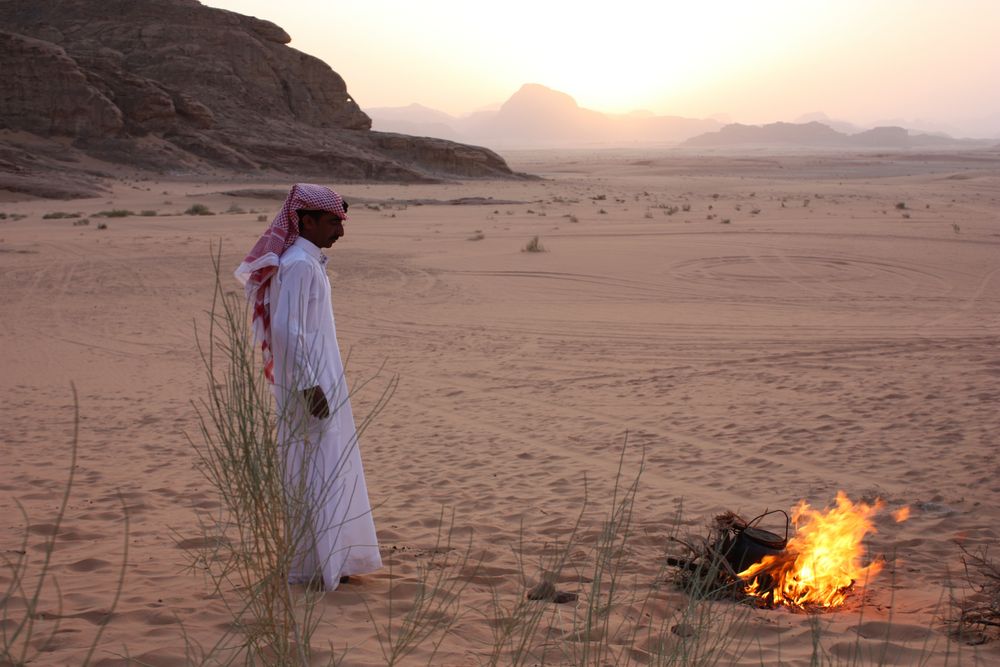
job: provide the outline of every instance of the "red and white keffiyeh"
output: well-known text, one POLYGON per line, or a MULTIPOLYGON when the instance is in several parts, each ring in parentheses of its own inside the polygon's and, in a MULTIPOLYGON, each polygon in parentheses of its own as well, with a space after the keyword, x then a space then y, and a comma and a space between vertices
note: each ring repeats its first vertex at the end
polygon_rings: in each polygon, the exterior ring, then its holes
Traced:
POLYGON ((271 334, 269 285, 278 268, 280 256, 293 244, 298 236, 298 210, 319 210, 338 214, 342 219, 347 219, 342 197, 328 188, 317 185, 300 183, 293 185, 281 209, 235 272, 235 276, 244 286, 247 299, 253 306, 253 331, 255 340, 261 344, 263 355, 265 375, 270 383, 274 382, 273 370, 274 364, 271 348, 271 334))

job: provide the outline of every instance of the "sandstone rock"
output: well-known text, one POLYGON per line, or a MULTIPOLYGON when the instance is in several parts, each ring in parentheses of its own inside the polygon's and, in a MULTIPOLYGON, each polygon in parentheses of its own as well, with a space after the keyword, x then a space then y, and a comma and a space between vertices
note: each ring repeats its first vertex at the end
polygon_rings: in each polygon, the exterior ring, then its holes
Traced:
POLYGON ((64 135, 76 138, 76 147, 94 157, 159 170, 222 168, 253 172, 264 170, 323 175, 330 178, 422 181, 453 177, 513 177, 505 162, 493 151, 446 141, 371 132, 371 121, 349 94, 345 81, 323 61, 289 47, 290 35, 271 22, 203 6, 195 0, 52 0, 41 2, 0 0, 0 23, 5 29, 0 45, 5 69, 0 88, 4 103, 0 116, 3 126, 49 137, 64 135))
POLYGON ((0 59, 3 63, 3 75, 0 79, 0 97, 3 101, 3 112, 0 122, 5 128, 25 130, 42 135, 105 136, 119 132, 125 126, 122 112, 92 85, 74 59, 68 56, 63 49, 51 43, 6 32, 0 32, 0 59))

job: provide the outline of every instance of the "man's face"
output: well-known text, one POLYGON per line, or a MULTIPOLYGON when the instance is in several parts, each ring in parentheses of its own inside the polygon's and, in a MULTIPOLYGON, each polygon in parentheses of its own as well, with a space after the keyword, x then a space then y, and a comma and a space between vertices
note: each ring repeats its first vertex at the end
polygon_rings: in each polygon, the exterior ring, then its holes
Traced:
POLYGON ((320 215, 308 214, 303 219, 301 235, 317 246, 323 248, 329 248, 340 238, 345 234, 343 220, 336 214, 323 211, 320 215))

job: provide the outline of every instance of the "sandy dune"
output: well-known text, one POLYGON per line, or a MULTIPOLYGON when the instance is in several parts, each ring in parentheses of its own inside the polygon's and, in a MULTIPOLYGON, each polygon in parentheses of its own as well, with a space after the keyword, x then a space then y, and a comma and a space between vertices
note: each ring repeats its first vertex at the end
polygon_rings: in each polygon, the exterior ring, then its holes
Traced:
MULTIPOLYGON (((523 538, 529 577, 548 541, 565 537, 586 501, 583 536, 592 541, 605 511, 626 431, 625 473, 633 477, 644 457, 631 551, 630 591, 643 593, 657 582, 673 517, 681 507, 688 530, 701 532, 715 513, 729 508, 750 516, 804 499, 824 507, 841 488, 854 499, 882 497, 889 509, 912 508, 908 523, 881 518, 870 548, 887 559, 887 569, 869 588, 867 604, 824 615, 824 646, 835 659, 846 659, 854 645, 887 652, 887 664, 913 665, 924 650, 933 664, 1000 664, 1000 645, 946 644, 941 597, 962 584, 959 542, 970 550, 997 543, 1000 514, 1000 347, 1000 158, 986 156, 698 158, 636 152, 512 153, 512 168, 545 176, 543 181, 415 186, 329 184, 355 202, 346 237, 329 252, 338 327, 352 380, 361 382, 384 364, 385 372, 356 398, 355 414, 364 414, 389 374, 399 374, 399 389, 361 444, 380 538, 392 568, 327 594, 321 642, 348 649, 346 664, 383 664, 371 622, 386 623, 388 590, 405 599, 435 543, 442 508, 455 513, 457 543, 471 538, 479 570, 464 570, 466 613, 433 659, 435 664, 474 665, 488 652, 492 624, 482 616, 494 589, 510 600, 520 595, 520 573, 511 547, 523 538), (487 197, 523 204, 405 205, 406 200, 487 197), (547 253, 520 251, 537 234, 547 253)), ((245 184, 122 180, 110 198, 69 202, 0 200, 0 212, 29 217, 0 220, 4 363, 0 392, 0 506, 4 554, 19 550, 24 528, 14 500, 28 511, 31 546, 49 531, 68 471, 74 381, 81 415, 76 483, 53 560, 63 598, 61 611, 50 593, 38 626, 62 625, 36 664, 77 664, 111 601, 125 537, 119 490, 131 519, 124 591, 97 650, 98 665, 124 664, 126 654, 156 665, 186 665, 181 631, 208 648, 231 621, 199 576, 185 572, 184 544, 197 546, 196 512, 216 507, 215 494, 196 470, 186 435, 198 436, 192 402, 206 393, 193 335, 211 301, 211 245, 222 241, 224 267, 235 267, 279 204, 275 200, 220 195, 245 184), (42 220, 43 213, 156 210, 157 217, 42 220), (218 215, 180 214, 198 202, 218 215)), ((812 637, 806 614, 755 609, 743 632, 750 647, 737 664, 809 664, 812 637)), ((678 606, 684 597, 666 585, 648 611, 621 605, 611 612, 619 619, 678 606)), ((569 645, 565 606, 546 634, 558 653, 569 645)), ((425 664, 432 654, 428 644, 406 663, 425 664)), ((576 591, 575 574, 559 585, 576 591)))

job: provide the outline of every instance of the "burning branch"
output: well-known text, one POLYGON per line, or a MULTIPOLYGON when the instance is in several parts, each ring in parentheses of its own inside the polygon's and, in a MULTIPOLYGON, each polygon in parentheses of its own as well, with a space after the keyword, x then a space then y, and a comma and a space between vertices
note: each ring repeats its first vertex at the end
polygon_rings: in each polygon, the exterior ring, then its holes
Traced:
MULTIPOLYGON (((698 545, 687 544, 690 557, 668 559, 668 564, 684 568, 680 583, 688 589, 695 579, 702 586, 708 585, 714 590, 737 599, 751 599, 764 606, 786 605, 795 608, 813 610, 839 607, 856 587, 862 586, 882 569, 879 560, 863 565, 865 535, 876 532, 871 518, 883 508, 883 504, 852 503, 844 493, 839 492, 833 507, 820 511, 801 500, 790 519, 796 530, 790 539, 755 527, 761 517, 748 521, 732 512, 717 515, 711 537, 698 545)), ((895 518, 902 521, 906 513, 900 510, 895 518)))

